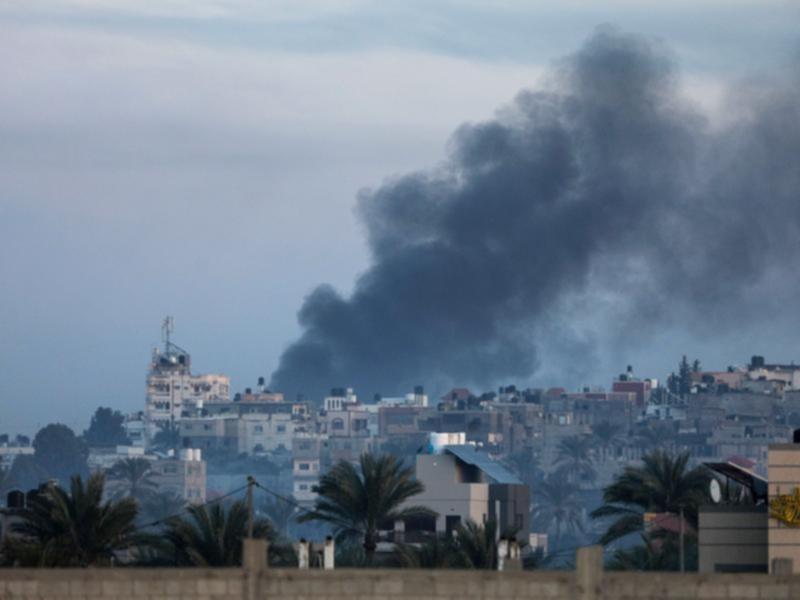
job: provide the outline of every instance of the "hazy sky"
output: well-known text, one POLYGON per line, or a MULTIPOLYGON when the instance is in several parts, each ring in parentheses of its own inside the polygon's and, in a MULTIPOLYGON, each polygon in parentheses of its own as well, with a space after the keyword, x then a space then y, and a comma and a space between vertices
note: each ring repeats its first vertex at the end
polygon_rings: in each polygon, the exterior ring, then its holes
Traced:
MULTIPOLYGON (((81 430, 98 404, 129 411, 143 407, 144 379, 152 346, 159 343, 162 316, 175 316, 175 340, 191 352, 196 371, 227 372, 238 390, 273 372, 281 351, 299 335, 295 315, 304 297, 319 283, 328 282, 345 294, 369 261, 363 233, 353 211, 358 190, 379 185, 386 177, 437 164, 443 157, 449 135, 461 123, 489 118, 522 88, 534 88, 549 65, 577 49, 599 24, 611 24, 665 43, 680 67, 685 93, 722 121, 721 100, 727 83, 786 69, 798 51, 800 3, 767 1, 439 2, 124 0, 3 0, 0 9, 0 431, 31 433, 48 422, 61 421, 81 430)), ((793 360, 793 334, 776 330, 730 336, 724 346, 706 339, 689 346, 682 337, 663 334, 645 352, 613 358, 638 364, 661 378, 682 351, 700 355, 710 367, 745 361, 751 349, 780 360, 793 360)), ((622 365, 600 365, 596 384, 605 384, 622 365)))

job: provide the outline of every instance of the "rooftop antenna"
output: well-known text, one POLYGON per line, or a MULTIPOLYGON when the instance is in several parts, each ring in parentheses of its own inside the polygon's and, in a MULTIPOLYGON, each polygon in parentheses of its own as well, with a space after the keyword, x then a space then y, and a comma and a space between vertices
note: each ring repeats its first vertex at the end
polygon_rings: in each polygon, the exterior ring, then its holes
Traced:
POLYGON ((165 350, 168 351, 171 343, 170 340, 170 336, 174 328, 174 322, 172 316, 166 316, 162 323, 162 338, 165 343, 165 350))

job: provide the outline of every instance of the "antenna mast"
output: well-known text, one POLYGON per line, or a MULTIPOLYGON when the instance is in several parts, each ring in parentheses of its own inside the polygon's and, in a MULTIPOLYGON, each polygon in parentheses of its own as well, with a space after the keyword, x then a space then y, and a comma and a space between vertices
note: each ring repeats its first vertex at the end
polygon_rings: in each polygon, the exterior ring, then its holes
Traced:
POLYGON ((173 317, 168 316, 163 319, 162 325, 162 338, 165 343, 165 349, 168 353, 171 342, 170 341, 170 334, 172 333, 174 326, 173 317))

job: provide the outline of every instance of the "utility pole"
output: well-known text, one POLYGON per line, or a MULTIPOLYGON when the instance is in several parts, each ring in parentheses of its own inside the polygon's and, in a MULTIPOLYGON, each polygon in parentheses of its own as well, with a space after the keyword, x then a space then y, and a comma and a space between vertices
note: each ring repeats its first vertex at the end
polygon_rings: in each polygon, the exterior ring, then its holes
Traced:
POLYGON ((251 476, 247 476, 247 515, 248 513, 247 522, 247 539, 253 539, 253 529, 254 525, 253 518, 253 488, 255 484, 255 479, 251 476))
POLYGON ((685 572, 685 562, 684 539, 685 530, 684 521, 684 509, 682 505, 680 508, 680 550, 679 554, 680 558, 680 572, 683 573, 685 572))

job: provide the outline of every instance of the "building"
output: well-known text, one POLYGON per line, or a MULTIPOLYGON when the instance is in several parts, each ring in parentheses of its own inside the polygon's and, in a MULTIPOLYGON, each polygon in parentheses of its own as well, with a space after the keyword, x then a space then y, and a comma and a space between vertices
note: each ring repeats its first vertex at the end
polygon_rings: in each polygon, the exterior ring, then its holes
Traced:
POLYGON ((199 448, 205 451, 235 453, 239 453, 239 442, 240 420, 236 415, 221 417, 194 417, 182 418, 177 424, 183 447, 199 448))
POLYGON ((769 557, 769 540, 767 522, 768 515, 767 498, 768 489, 767 480, 750 469, 751 463, 737 459, 723 462, 705 463, 707 467, 723 478, 726 486, 731 482, 737 485, 743 495, 738 502, 721 501, 722 486, 712 482, 711 497, 719 503, 700 507, 698 518, 698 544, 699 554, 698 571, 704 573, 767 572, 769 557))
POLYGON ((151 478, 157 487, 156 492, 177 495, 191 503, 204 503, 206 499, 206 490, 207 474, 206 463, 202 458, 201 449, 184 449, 176 456, 172 456, 152 462, 151 468, 152 474, 151 478))
POLYGON ((163 325, 165 344, 163 349, 154 349, 146 383, 145 422, 147 439, 152 439, 158 429, 175 426, 177 421, 184 416, 191 416, 207 402, 228 402, 230 398, 230 381, 227 376, 214 374, 202 375, 192 375, 191 370, 191 358, 188 352, 171 342, 170 337, 172 322, 168 316, 163 325))
POLYGON ((336 411, 347 410, 347 407, 358 404, 358 400, 357 396, 354 392, 353 388, 333 388, 330 395, 324 399, 323 406, 325 411, 336 411))
POLYGON ((319 434, 297 434, 292 441, 292 453, 293 495, 297 502, 303 506, 309 507, 314 504, 316 497, 313 487, 318 484, 320 475, 329 460, 329 448, 327 435, 319 434))
MULTIPOLYGON (((708 467, 729 480, 734 481, 750 494, 749 502, 720 504, 701 508, 699 516, 700 572, 772 572, 781 561, 800 566, 800 430, 795 430, 792 443, 770 444, 768 448, 768 472, 766 480, 751 470, 731 461, 724 463, 705 463, 708 467)), ((711 495, 720 499, 719 489, 711 495)))
POLYGON ((416 477, 425 487, 424 491, 411 499, 408 503, 426 506, 438 513, 437 519, 426 522, 396 524, 396 530, 402 530, 408 541, 413 541, 413 533, 452 532, 469 519, 479 524, 496 519, 500 531, 514 531, 520 539, 527 539, 529 532, 529 516, 530 490, 511 473, 474 445, 464 443, 465 433, 455 434, 432 434, 428 453, 418 454, 416 464, 416 477), (453 439, 452 435, 458 435, 459 444, 446 444, 453 439))

